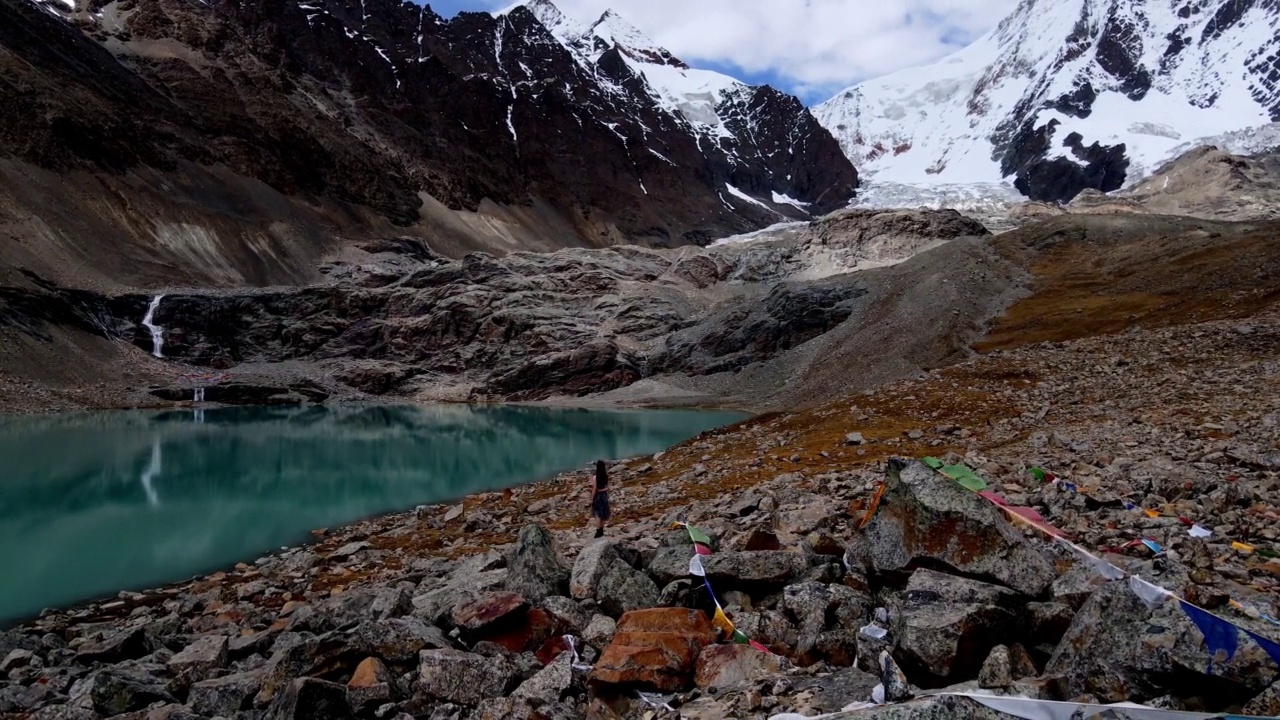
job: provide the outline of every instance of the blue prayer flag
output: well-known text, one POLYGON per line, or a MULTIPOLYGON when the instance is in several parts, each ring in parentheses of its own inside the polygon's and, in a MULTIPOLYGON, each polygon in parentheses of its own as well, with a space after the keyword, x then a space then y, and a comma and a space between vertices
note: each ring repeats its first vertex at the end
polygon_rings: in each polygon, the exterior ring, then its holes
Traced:
POLYGON ((1231 659, 1237 651, 1238 645, 1238 637, 1236 627, 1227 621, 1184 601, 1179 602, 1183 611, 1199 629, 1204 637, 1206 646, 1210 653, 1210 661, 1206 673, 1212 674, 1212 663, 1220 650, 1225 653, 1224 661, 1231 659))
POLYGON ((1269 640, 1253 632, 1245 630, 1255 642, 1267 652, 1277 665, 1280 665, 1280 643, 1269 640))

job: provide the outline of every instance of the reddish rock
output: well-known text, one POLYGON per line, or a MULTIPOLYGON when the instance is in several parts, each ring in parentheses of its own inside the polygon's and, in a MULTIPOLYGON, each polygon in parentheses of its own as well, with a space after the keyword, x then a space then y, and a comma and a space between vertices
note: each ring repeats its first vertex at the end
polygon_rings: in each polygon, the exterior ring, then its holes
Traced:
POLYGON ((619 621, 613 641, 605 648, 591 676, 591 681, 598 684, 640 686, 668 692, 684 690, 691 686, 695 665, 701 649, 715 641, 715 632, 705 613, 681 608, 657 608, 626 613, 619 621))
POLYGON ((737 644, 715 645, 703 649, 697 660, 695 676, 695 684, 700 688, 716 687, 721 689, 752 681, 784 670, 787 664, 785 659, 781 656, 763 652, 749 645, 737 644))
POLYGON ((485 640, 501 646, 514 653, 536 650, 551 638, 564 632, 563 624, 541 608, 534 608, 526 613, 510 616, 510 622, 506 621, 492 625, 473 636, 474 641, 485 640))
POLYGON ((564 635, 557 635, 546 640, 540 648, 535 652, 535 656, 544 666, 549 664, 555 660, 561 653, 572 650, 571 639, 564 635))
POLYGON ((495 592, 484 596, 476 600, 459 604, 452 611, 452 618, 456 626, 466 632, 474 632, 508 619, 514 614, 526 609, 528 605, 522 596, 511 592, 495 592))

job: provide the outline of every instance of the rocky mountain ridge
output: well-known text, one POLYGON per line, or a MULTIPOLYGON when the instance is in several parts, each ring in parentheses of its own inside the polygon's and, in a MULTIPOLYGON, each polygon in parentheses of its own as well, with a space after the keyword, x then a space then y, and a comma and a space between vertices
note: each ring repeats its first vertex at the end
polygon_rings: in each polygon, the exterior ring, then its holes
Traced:
POLYGON ((1280 121, 1280 7, 1262 0, 1071 0, 1064 2, 1025 0, 992 32, 961 51, 934 64, 865 81, 815 108, 815 114, 836 136, 864 175, 882 182, 927 185, 1011 182, 1033 200, 1066 202, 1086 188, 1107 192, 1144 177, 1197 139, 1280 121))
POLYGON ((1150 177, 1130 187, 1107 194, 1087 189, 1066 205, 1030 202, 1006 207, 1003 212, 1008 223, 1019 224, 1062 214, 1152 214, 1185 216, 1234 221, 1259 221, 1280 219, 1280 150, 1236 156, 1214 147, 1199 147, 1158 168, 1150 177))
MULTIPOLYGON (((469 12, 447 21, 423 6, 380 0, 344 0, 196 3, 179 0, 68 1, 4 0, 0 5, 1 134, 7 178, 0 197, 15 238, 52 247, 0 258, 39 271, 38 256, 80 250, 80 265, 98 264, 86 235, 122 235, 130 250, 152 247, 210 254, 231 269, 220 277, 180 251, 160 262, 212 284, 295 281, 306 266, 350 237, 376 237, 397 226, 456 256, 477 248, 498 251, 635 243, 664 246, 699 243, 772 223, 782 216, 802 218, 841 207, 853 194, 858 177, 836 143, 799 102, 772 89, 740 86, 723 98, 716 138, 694 131, 692 124, 654 92, 618 44, 599 51, 589 60, 561 43, 530 9, 521 6, 499 16, 469 12), (263 273, 260 256, 302 255, 294 272, 263 273), (72 213, 98 204, 104 211, 72 213)), ((112 270, 108 281, 152 280, 153 272, 134 265, 112 270)))
MULTIPOLYGON (((786 378, 821 337, 848 324, 848 332, 900 325, 913 310, 947 315, 938 332, 960 332, 997 310, 1011 273, 975 241, 988 231, 954 211, 900 212, 843 211, 772 238, 721 244, 706 249, 572 249, 551 253, 472 254, 453 262, 409 237, 365 244, 324 267, 330 281, 307 286, 247 291, 174 290, 161 297, 127 293, 110 296, 64 289, 34 278, 0 296, 0 316, 14 348, 35 339, 45 352, 73 346, 53 334, 57 327, 133 344, 138 355, 158 350, 149 323, 161 329, 163 359, 145 362, 194 376, 153 389, 151 402, 187 400, 198 385, 209 402, 260 402, 273 396, 241 387, 284 382, 292 397, 362 394, 420 400, 538 400, 589 395, 687 378, 717 377, 741 384, 771 360, 776 365, 755 393, 666 388, 656 402, 762 404, 804 377, 786 378), (956 240, 955 249, 940 248, 958 272, 984 273, 992 292, 971 296, 930 282, 905 293, 895 287, 901 275, 917 274, 910 257, 956 240), (885 299, 911 297, 897 309, 879 309, 885 299), (222 375, 216 383, 199 378, 222 375)), ((949 342, 928 351, 887 356, 885 370, 866 369, 867 381, 892 367, 940 361, 956 348, 949 342)))

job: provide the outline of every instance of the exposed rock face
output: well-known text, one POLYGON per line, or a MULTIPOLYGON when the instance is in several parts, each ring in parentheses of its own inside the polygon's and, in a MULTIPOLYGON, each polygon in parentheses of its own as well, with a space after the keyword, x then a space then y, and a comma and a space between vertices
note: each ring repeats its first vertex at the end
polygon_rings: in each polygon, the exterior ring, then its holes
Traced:
POLYGON ((263 679, 261 672, 248 672, 197 682, 191 687, 188 698, 190 706, 194 712, 212 717, 231 715, 247 708, 258 691, 263 679))
POLYGON ((186 674, 196 681, 204 679, 214 671, 225 667, 228 660, 228 637, 204 637, 189 645, 171 659, 168 664, 170 671, 176 675, 186 674))
MULTIPOLYGON (((842 206, 854 193, 857 175, 835 141, 798 100, 766 87, 749 87, 726 77, 715 105, 717 141, 665 100, 623 46, 585 53, 557 38, 534 11, 521 6, 499 16, 470 12, 446 21, 427 7, 388 0, 199 4, 167 0, 144 0, 118 15, 89 0, 66 3, 8 0, 0 5, 0 73, 9 79, 0 126, 6 156, 19 161, 4 182, 81 170, 109 177, 132 171, 139 179, 120 187, 155 214, 131 216, 130 249, 158 239, 167 260, 189 276, 225 284, 277 282, 306 274, 305 264, 340 242, 322 227, 330 219, 364 238, 375 228, 399 224, 454 250, 509 247, 511 237, 542 248, 537 236, 562 238, 559 246, 599 246, 625 241, 668 246, 696 243, 808 213, 774 199, 774 192, 826 212, 842 206), (253 265, 253 245, 290 260, 284 272, 253 265), (769 209, 732 197, 727 184, 762 198, 769 209), (495 232, 468 222, 478 214, 505 228, 495 232), (200 254, 228 262, 222 267, 200 267, 200 254), (256 233, 238 212, 245 211, 262 221, 256 233), (195 209, 185 222, 177 209, 185 203, 195 209)), ((30 209, 58 234, 92 240, 94 222, 34 206, 27 190, 17 187, 0 190, 0 203, 30 209)), ((155 276, 154 270, 120 263, 115 280, 155 276)), ((116 206, 110 194, 85 186, 95 203, 116 206)), ((105 240, 87 254, 110 256, 105 240)))
POLYGON ((171 701, 175 700, 162 682, 138 669, 113 669, 102 670, 91 678, 92 686, 90 693, 93 709, 103 715, 110 716, 143 709, 156 702, 171 701))
MULTIPOLYGON (((1193 149, 1156 169, 1150 177, 1131 187, 1108 195, 1092 192, 1083 193, 1062 210, 1069 213, 1107 214, 1120 213, 1141 213, 1188 216, 1229 221, 1258 221, 1280 219, 1280 153, 1268 152, 1251 155, 1234 155, 1213 147, 1204 146, 1193 149)), ((1040 215, 1054 213, 1055 209, 1037 209, 1040 215)))
MULTIPOLYGON (((214 379, 171 382, 148 392, 153 397, 175 402, 190 401, 198 384, 207 403, 318 403, 334 395, 396 395, 428 400, 539 400, 557 396, 581 396, 628 387, 645 378, 726 376, 773 360, 784 366, 787 354, 812 351, 812 341, 846 326, 855 334, 893 329, 870 314, 890 312, 882 302, 902 302, 895 264, 937 243, 988 234, 981 225, 952 211, 841 211, 807 226, 782 230, 776 238, 725 244, 706 249, 649 250, 632 247, 496 257, 477 253, 455 262, 428 258, 411 243, 392 246, 406 253, 352 258, 330 284, 235 294, 220 292, 166 295, 153 312, 153 322, 163 328, 165 358, 200 366, 214 379), (392 281, 382 274, 386 257, 396 258, 399 275, 392 281)), ((0 314, 19 332, 53 342, 55 328, 127 340, 148 354, 154 348, 150 332, 140 324, 153 299, 139 294, 107 298, 28 282, 33 288, 0 293, 0 314)), ((917 292, 938 304, 940 334, 971 327, 967 310, 956 316, 946 288, 920 287, 917 292)), ((921 363, 938 363, 953 343, 920 343, 921 363)), ((996 278, 981 291, 995 306, 1006 285, 996 278)), ((903 360, 888 352, 879 363, 900 374, 903 360)), ((975 259, 938 259, 959 274, 975 259)), ((901 307, 902 322, 919 323, 919 307, 901 307)), ((980 249, 933 251, 983 254, 980 249)), ((817 372, 787 382, 810 381, 817 372)))
POLYGON ((353 720, 354 716, 348 702, 346 688, 338 684, 310 678, 302 678, 292 682, 285 691, 278 696, 269 709, 265 717, 271 720, 353 720))
POLYGON ((924 562, 942 563, 968 575, 985 577, 1029 596, 1038 596, 1048 588, 1056 574, 1043 554, 1011 527, 994 506, 919 462, 912 461, 903 467, 891 466, 887 480, 888 486, 877 513, 864 531, 871 562, 878 572, 903 571, 924 562))

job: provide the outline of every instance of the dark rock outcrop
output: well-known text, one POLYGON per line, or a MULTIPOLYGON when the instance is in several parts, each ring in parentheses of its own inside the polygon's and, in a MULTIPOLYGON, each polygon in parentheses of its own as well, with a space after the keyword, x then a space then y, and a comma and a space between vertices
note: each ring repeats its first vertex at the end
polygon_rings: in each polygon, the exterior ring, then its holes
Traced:
MULTIPOLYGON (((662 374, 708 377, 780 360, 865 315, 887 295, 893 267, 855 273, 864 266, 896 263, 940 242, 988 234, 980 224, 953 211, 845 211, 754 241, 702 249, 654 250, 632 247, 603 250, 567 250, 548 254, 516 253, 500 258, 476 252, 458 261, 441 261, 415 243, 387 240, 397 262, 346 260, 329 284, 245 292, 215 291, 165 294, 150 317, 163 330, 163 359, 191 365, 177 382, 170 374, 149 391, 152 401, 194 402, 238 404, 297 404, 323 402, 335 395, 369 394, 460 401, 538 400, 616 390, 662 374), (392 266, 399 275, 389 281, 384 273, 392 266)), ((156 298, 135 293, 113 296, 66 290, 34 277, 23 288, 0 288, 0 329, 53 343, 61 330, 126 341, 151 354, 154 338, 142 323, 156 298)), ((950 353, 942 343, 930 352, 950 353)))
MULTIPOLYGON (((622 49, 586 54, 556 38, 533 11, 522 6, 504 14, 465 13, 446 21, 428 7, 385 0, 195 4, 174 0, 139 0, 117 21, 94 0, 60 3, 0 1, 0 146, 5 156, 53 173, 86 172, 111 178, 134 172, 155 188, 126 188, 161 209, 151 218, 126 201, 120 208, 136 222, 129 252, 154 244, 149 228, 170 241, 160 252, 190 276, 241 278, 264 284, 299 274, 299 267, 274 272, 265 258, 314 259, 339 241, 323 229, 324 217, 361 235, 388 222, 462 249, 502 245, 483 231, 421 222, 476 210, 527 227, 530 239, 559 236, 552 246, 599 246, 624 241, 667 246, 698 243, 802 213, 787 203, 772 211, 744 202, 733 208, 721 199, 730 183, 770 200, 773 192, 789 195, 824 213, 844 205, 857 187, 857 175, 835 141, 798 100, 767 87, 738 86, 719 103, 725 142, 707 141, 681 113, 667 108, 622 49), (278 238, 250 231, 244 211, 280 221, 282 235, 305 235, 309 251, 296 255, 278 238), (220 172, 245 191, 207 187, 220 172), (225 251, 233 259, 223 268, 199 267, 225 251), (196 207, 199 219, 182 224, 177 206, 196 207), (199 252, 177 246, 189 242, 206 244, 199 252), (357 217, 366 209, 381 219, 357 217)), ((109 257, 109 245, 92 235, 90 225, 32 205, 32 212, 85 239, 87 255, 109 257)), ((128 277, 151 274, 151 268, 118 266, 128 277)))

